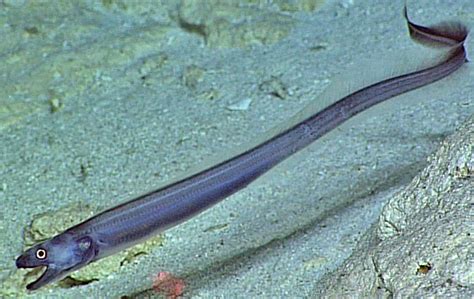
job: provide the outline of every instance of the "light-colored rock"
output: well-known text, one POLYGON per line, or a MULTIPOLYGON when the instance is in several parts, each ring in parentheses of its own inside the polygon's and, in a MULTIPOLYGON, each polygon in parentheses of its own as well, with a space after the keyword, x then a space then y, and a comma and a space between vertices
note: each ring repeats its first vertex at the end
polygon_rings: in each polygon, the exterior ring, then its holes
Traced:
POLYGON ((336 271, 324 277, 318 287, 320 291, 316 296, 338 297, 427 298, 432 297, 455 298, 472 298, 474 294, 474 184, 473 176, 474 168, 473 146, 474 142, 474 115, 455 133, 444 141, 438 151, 429 158, 430 164, 400 193, 391 200, 385 207, 377 225, 371 229, 352 256, 336 271))

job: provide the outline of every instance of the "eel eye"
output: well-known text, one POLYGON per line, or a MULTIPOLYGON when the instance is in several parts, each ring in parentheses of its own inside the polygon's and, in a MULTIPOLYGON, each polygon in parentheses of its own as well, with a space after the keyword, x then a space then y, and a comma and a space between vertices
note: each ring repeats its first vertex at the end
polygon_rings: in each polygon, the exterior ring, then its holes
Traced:
POLYGON ((39 248, 38 250, 37 248, 36 254, 36 258, 40 260, 46 259, 47 255, 47 251, 45 249, 39 248))

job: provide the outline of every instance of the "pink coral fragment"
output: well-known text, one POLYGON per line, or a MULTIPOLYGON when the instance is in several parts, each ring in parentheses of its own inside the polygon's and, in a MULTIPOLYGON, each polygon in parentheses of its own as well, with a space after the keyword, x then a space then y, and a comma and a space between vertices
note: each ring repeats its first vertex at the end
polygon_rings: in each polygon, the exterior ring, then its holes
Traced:
POLYGON ((185 285, 184 280, 178 278, 174 276, 168 272, 159 272, 154 278, 152 287, 157 293, 161 293, 165 295, 169 299, 175 299, 182 295, 184 291, 185 285))

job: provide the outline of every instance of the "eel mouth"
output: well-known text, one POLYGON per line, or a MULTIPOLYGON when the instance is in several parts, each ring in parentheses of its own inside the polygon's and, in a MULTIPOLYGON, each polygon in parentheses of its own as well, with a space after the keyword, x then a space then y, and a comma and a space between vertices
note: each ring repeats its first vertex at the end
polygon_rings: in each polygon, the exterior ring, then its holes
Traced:
POLYGON ((46 269, 40 277, 32 283, 28 284, 26 288, 29 290, 35 290, 51 282, 59 279, 63 277, 66 273, 60 269, 56 267, 49 265, 38 265, 31 263, 28 255, 22 255, 17 258, 16 263, 16 268, 30 268, 45 267, 46 269))
POLYGON ((50 266, 46 266, 46 270, 43 273, 38 279, 31 283, 25 287, 29 290, 35 290, 51 282, 59 279, 63 277, 62 272, 61 270, 50 266))

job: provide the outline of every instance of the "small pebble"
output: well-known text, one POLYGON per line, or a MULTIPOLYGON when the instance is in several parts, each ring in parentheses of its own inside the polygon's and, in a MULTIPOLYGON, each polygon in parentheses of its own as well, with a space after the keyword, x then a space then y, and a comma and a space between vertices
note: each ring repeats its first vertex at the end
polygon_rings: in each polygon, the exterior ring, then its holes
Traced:
POLYGON ((252 101, 249 97, 238 102, 232 104, 226 107, 228 110, 235 111, 243 111, 248 110, 252 101))

